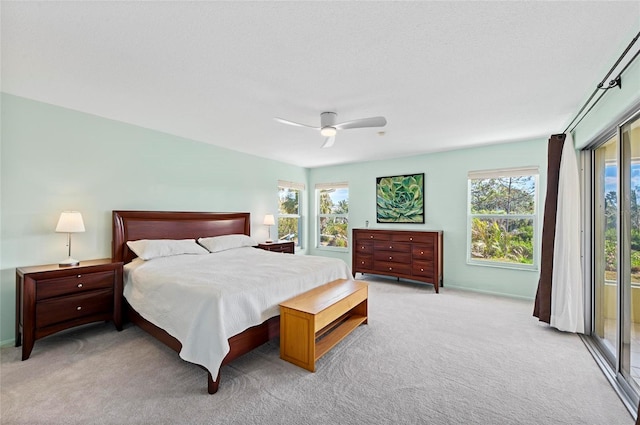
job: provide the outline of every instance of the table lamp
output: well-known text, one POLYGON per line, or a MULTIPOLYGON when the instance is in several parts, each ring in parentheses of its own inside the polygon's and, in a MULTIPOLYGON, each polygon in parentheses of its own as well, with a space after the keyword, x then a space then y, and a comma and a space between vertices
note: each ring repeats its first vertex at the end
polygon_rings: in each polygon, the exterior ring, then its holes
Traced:
POLYGON ((268 243, 272 243, 273 241, 271 238, 271 226, 275 225, 275 220, 274 215, 270 214, 266 214, 268 215, 265 215, 263 224, 267 226, 269 230, 269 234, 268 239, 264 242, 268 243))
POLYGON ((68 254, 69 258, 59 263, 59 266, 66 267, 79 265, 79 261, 71 257, 71 233, 84 232, 85 229, 81 213, 76 211, 63 211, 61 214, 55 230, 56 232, 67 233, 68 237, 67 238, 68 254))

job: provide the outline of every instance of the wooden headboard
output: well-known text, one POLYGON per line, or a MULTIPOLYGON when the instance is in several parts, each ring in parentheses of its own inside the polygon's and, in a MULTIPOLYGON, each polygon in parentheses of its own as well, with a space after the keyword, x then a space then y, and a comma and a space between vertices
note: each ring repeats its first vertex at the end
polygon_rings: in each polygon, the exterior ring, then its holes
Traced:
POLYGON ((121 261, 128 263, 137 256, 126 245, 126 241, 144 239, 196 239, 202 237, 220 236, 230 234, 243 234, 250 235, 250 213, 182 212, 158 211, 113 211, 112 215, 113 219, 112 226, 112 261, 121 261))

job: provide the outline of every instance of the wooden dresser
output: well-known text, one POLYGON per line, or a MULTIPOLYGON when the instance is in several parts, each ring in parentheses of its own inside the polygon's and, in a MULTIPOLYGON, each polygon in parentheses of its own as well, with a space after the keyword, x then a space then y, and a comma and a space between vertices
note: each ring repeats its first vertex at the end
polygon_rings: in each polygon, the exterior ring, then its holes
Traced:
POLYGON ((433 284, 435 291, 439 293, 439 287, 443 282, 442 261, 443 235, 442 231, 422 231, 362 229, 353 229, 352 272, 354 277, 357 272, 375 274, 386 275, 433 284))

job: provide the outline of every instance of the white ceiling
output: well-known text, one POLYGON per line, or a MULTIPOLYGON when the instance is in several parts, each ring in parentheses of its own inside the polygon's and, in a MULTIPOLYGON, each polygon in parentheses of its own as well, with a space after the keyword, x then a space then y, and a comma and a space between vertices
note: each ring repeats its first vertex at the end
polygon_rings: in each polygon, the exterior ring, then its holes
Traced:
POLYGON ((562 131, 640 27, 640 2, 396 2, 132 2, 1 2, 2 91, 9 93, 305 167, 398 157, 486 144, 543 137, 562 131), (334 148, 320 149, 323 139, 315 130, 279 124, 274 117, 318 126, 321 111, 337 111, 339 121, 381 115, 388 119, 384 137, 377 134, 380 129, 353 129, 339 132, 334 148))

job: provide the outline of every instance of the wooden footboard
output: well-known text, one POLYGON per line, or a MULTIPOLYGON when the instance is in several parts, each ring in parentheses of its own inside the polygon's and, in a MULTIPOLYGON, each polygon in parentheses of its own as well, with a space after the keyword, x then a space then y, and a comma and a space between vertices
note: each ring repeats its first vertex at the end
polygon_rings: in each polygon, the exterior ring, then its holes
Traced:
MULTIPOLYGON (((241 333, 229 338, 230 351, 223 360, 222 365, 228 364, 235 359, 249 352, 270 340, 279 336, 280 332, 280 316, 276 316, 266 321, 261 324, 250 328, 241 333)), ((130 321, 173 350, 179 353, 182 348, 181 343, 175 338, 162 329, 140 316, 123 298, 123 302, 127 317, 130 321)), ((207 390, 209 394, 213 394, 217 392, 220 380, 220 372, 219 370, 214 381, 211 371, 201 365, 197 365, 208 371, 207 390)))

